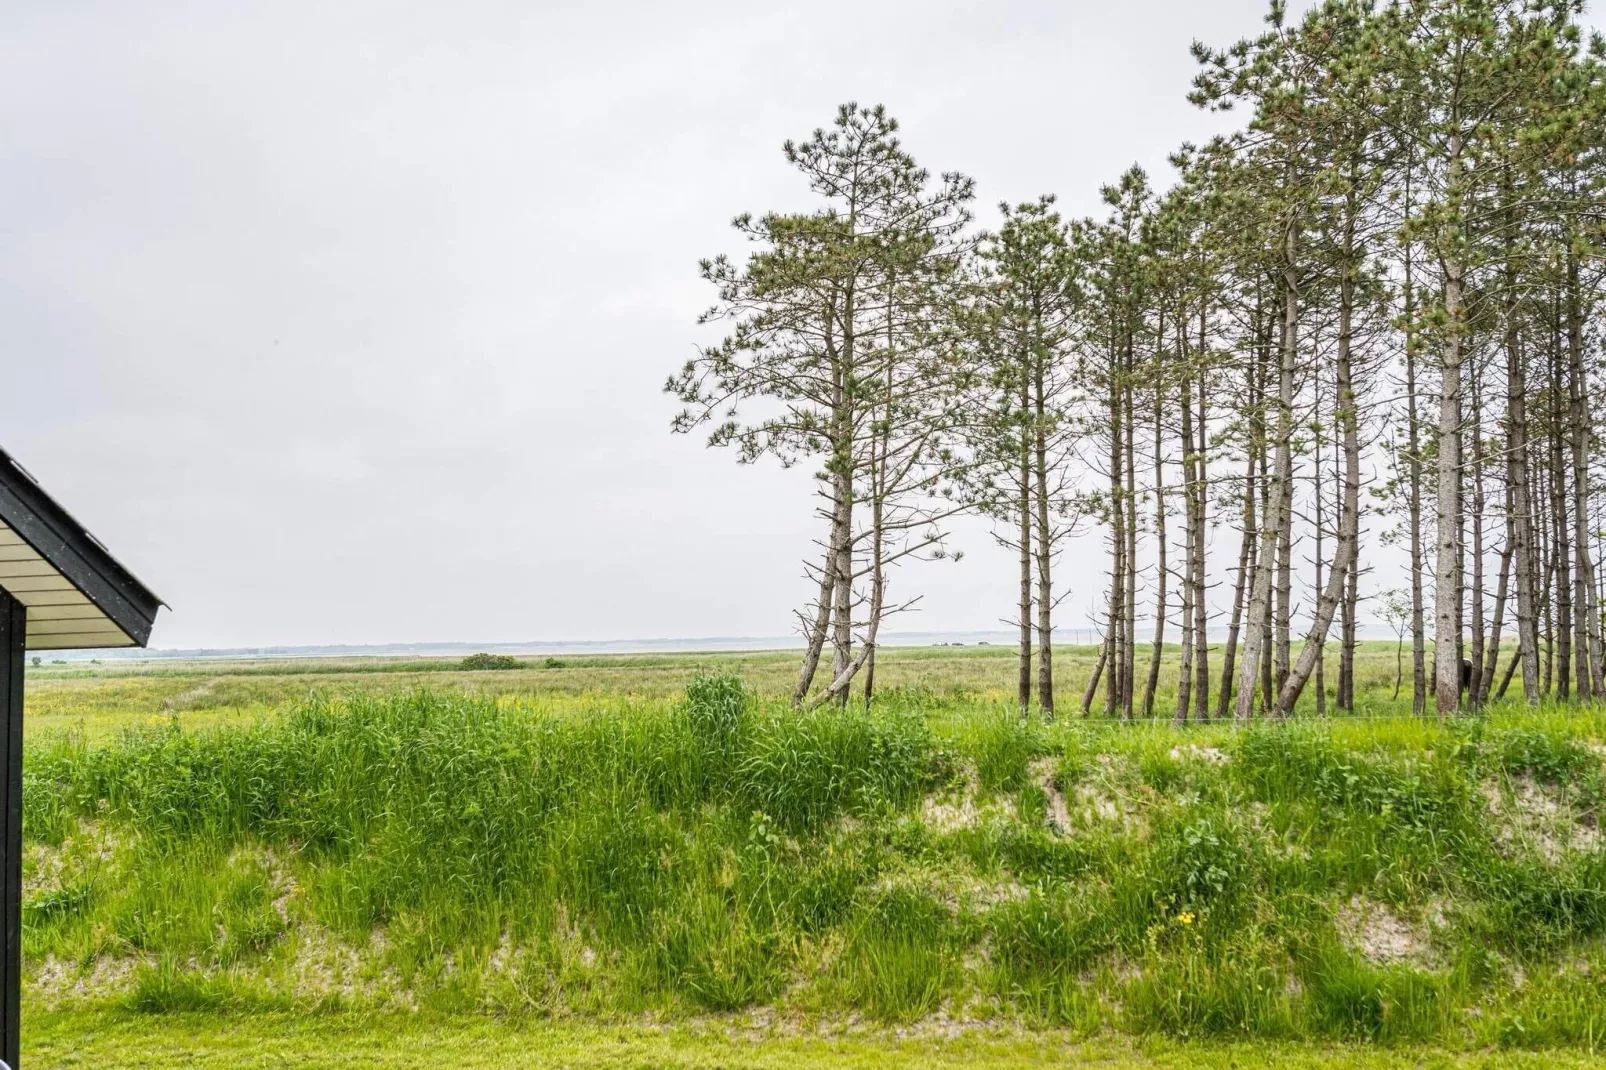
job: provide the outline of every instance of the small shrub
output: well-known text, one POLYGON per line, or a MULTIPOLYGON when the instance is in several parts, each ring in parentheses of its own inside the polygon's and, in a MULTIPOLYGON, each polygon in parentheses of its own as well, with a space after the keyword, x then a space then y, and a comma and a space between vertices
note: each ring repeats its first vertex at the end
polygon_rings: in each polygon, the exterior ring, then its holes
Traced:
POLYGON ((987 925, 993 936, 996 959, 1006 977, 1019 984, 1031 975, 1056 976, 1079 973, 1109 949, 1111 940, 1107 925, 1107 904, 1094 894, 1051 886, 1035 890, 1025 898, 1001 904, 988 913, 987 925))
POLYGON ((760 809, 794 832, 815 828, 846 812, 869 812, 912 804, 926 781, 930 736, 924 720, 912 715, 861 711, 830 706, 803 713, 789 713, 757 724, 738 769, 738 779, 752 809, 760 809))
POLYGON ((1542 781, 1553 784, 1565 784, 1579 779, 1598 778, 1601 773, 1601 760, 1579 741, 1542 728, 1525 726, 1512 729, 1498 735, 1491 742, 1503 770, 1510 775, 1529 774, 1542 781))
POLYGON ((744 722, 748 699, 740 677, 733 674, 699 674, 688 683, 683 709, 689 726, 700 746, 715 754, 728 758, 734 751, 744 722))
POLYGON ((1002 710, 977 717, 967 725, 967 734, 961 743, 974 762, 980 786, 985 792, 1008 792, 1017 790, 1025 783, 1030 761, 1042 751, 1041 729, 1012 710, 1002 710))
POLYGON ((1186 909, 1195 913, 1234 905, 1245 890, 1252 875, 1252 860, 1239 829, 1216 816, 1203 816, 1186 823, 1176 821, 1157 831, 1155 845, 1146 867, 1155 907, 1161 911, 1186 909))
POLYGON ((512 656, 486 653, 477 653, 464 658, 460 663, 459 668, 464 671, 503 670, 511 670, 521 668, 523 664, 512 656))

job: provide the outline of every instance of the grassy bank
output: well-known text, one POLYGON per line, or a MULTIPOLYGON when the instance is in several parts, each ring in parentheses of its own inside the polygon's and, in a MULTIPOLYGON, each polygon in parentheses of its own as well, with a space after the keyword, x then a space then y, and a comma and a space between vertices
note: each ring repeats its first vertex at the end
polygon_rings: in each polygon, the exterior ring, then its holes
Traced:
POLYGON ((55 735, 29 745, 25 945, 31 1006, 69 1015, 123 1010, 251 1017, 314 1010, 604 1022, 685 1021, 724 1013, 786 1022, 997 1023, 1083 1038, 1124 1035, 1269 1041, 1427 1043, 1459 1049, 1598 1045, 1606 1033, 1606 857, 1597 823, 1606 790, 1601 714, 1502 712, 1451 724, 1387 717, 1258 727, 1024 723, 984 692, 905 685, 888 690, 874 711, 792 712, 725 675, 695 679, 685 697, 586 691, 584 697, 359 688, 303 699, 275 717, 195 731, 164 717, 115 738, 55 735))

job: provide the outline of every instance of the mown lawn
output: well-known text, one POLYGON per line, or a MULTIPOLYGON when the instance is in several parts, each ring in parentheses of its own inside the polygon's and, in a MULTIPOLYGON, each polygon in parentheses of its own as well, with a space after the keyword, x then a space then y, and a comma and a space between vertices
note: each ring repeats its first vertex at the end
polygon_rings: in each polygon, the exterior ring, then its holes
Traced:
POLYGON ((1188 1044, 1157 1040, 1087 1039, 1054 1032, 980 1031, 949 1037, 866 1030, 836 1036, 753 1031, 737 1024, 699 1022, 665 1027, 507 1022, 481 1017, 330 1015, 142 1015, 114 1012, 44 1012, 25 1018, 24 1049, 26 1070, 62 1068, 155 1068, 428 1067, 498 1070, 529 1067, 604 1070, 687 1068, 849 1070, 964 1067, 970 1070, 1018 1070, 1056 1065, 1124 1070, 1187 1070, 1231 1067, 1276 1070, 1528 1070, 1603 1066, 1603 1058, 1583 1051, 1497 1051, 1451 1052, 1433 1048, 1274 1043, 1188 1044))

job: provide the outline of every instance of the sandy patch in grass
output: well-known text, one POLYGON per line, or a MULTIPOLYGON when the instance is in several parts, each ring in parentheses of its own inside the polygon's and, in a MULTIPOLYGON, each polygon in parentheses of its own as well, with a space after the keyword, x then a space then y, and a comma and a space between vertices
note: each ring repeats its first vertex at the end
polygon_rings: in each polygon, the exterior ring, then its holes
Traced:
POLYGON ((883 874, 872 886, 879 892, 902 890, 912 891, 939 903, 955 916, 964 910, 985 911, 1000 904, 1026 898, 1031 890, 1007 875, 985 876, 951 863, 940 869, 923 866, 906 868, 883 874))
POLYGON ((1496 843, 1506 851, 1534 851, 1553 864, 1571 850, 1588 852, 1599 849, 1603 843, 1600 829, 1574 808, 1563 789, 1542 783, 1529 776, 1513 777, 1505 787, 1497 781, 1485 781, 1481 786, 1496 843))
POLYGON ((963 771, 961 784, 957 788, 928 796, 922 801, 921 820, 932 832, 943 834, 979 827, 1008 817, 1003 798, 995 798, 984 801, 980 798, 979 783, 974 770, 968 768, 963 771))
POLYGON ((1071 830, 1071 816, 1066 799, 1058 784, 1055 774, 1057 760, 1051 757, 1036 759, 1030 766, 1030 773, 1043 792, 1046 800, 1046 819, 1050 827, 1061 834, 1068 834, 1071 830))
POLYGON ((298 998, 338 996, 372 1006, 418 1010, 417 998, 406 988, 394 967, 381 965, 388 943, 383 927, 376 927, 366 950, 355 947, 324 926, 304 922, 294 929, 294 952, 287 966, 290 992, 298 998))
POLYGON ((59 888, 69 870, 93 869, 110 865, 128 842, 128 838, 97 820, 82 820, 74 832, 63 839, 59 847, 37 842, 24 846, 25 872, 23 887, 24 903, 33 893, 59 888))
POLYGON ((59 959, 52 955, 42 962, 29 987, 29 995, 52 1008, 68 1002, 86 1002, 101 1001, 124 994, 130 990, 134 973, 142 963, 139 959, 98 955, 88 967, 59 959))
POLYGON ((1387 906, 1357 894, 1335 911, 1335 925, 1343 944, 1368 962, 1381 965, 1400 964, 1429 968, 1433 965, 1433 950, 1426 930, 1402 918, 1387 906))
POLYGON ((1230 759, 1228 755, 1218 748, 1211 746, 1202 746, 1195 744, 1189 744, 1175 747, 1169 751, 1169 756, 1174 760, 1198 760, 1210 765, 1222 765, 1227 763, 1230 759))

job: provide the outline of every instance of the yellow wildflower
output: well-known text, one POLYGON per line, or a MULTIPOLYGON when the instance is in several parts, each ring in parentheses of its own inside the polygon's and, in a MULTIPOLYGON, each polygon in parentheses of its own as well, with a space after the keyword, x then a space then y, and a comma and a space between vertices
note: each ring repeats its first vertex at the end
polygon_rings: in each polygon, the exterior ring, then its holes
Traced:
POLYGON ((1176 920, 1178 923, 1185 926, 1190 925, 1195 921, 1195 915, 1191 912, 1185 911, 1177 915, 1176 920))

